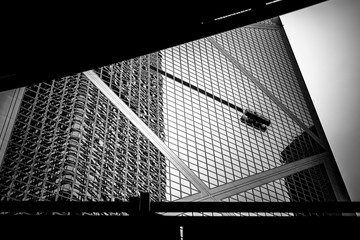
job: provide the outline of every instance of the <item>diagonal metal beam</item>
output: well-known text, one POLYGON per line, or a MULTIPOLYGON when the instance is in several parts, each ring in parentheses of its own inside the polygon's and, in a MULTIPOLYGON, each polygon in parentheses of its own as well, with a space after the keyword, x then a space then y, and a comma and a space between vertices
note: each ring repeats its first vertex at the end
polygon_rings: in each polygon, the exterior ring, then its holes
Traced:
POLYGON ((153 132, 133 111, 108 87, 94 71, 91 70, 84 72, 84 75, 113 103, 142 133, 162 152, 179 171, 199 190, 201 197, 210 196, 210 190, 205 184, 174 152, 153 132))
POLYGON ((319 137, 318 137, 295 115, 279 100, 264 86, 254 77, 250 71, 249 71, 241 64, 229 53, 218 43, 212 37, 208 37, 207 40, 217 49, 236 67, 250 80, 261 90, 274 102, 295 122, 305 131, 318 143, 325 149, 329 149, 328 148, 319 137))
MULTIPOLYGON (((212 198, 216 200, 220 200, 262 185, 293 174, 307 169, 323 163, 329 157, 329 153, 323 153, 317 155, 306 158, 272 169, 263 172, 226 184, 220 186, 212 189, 210 191, 212 198)), ((199 194, 195 194, 175 201, 210 201, 209 197, 206 196, 204 197, 199 194)))

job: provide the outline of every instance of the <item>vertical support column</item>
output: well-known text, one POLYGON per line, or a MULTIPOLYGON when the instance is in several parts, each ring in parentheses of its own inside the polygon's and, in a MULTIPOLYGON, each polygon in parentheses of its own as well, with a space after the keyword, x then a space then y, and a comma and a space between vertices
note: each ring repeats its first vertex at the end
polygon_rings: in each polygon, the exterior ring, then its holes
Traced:
POLYGON ((140 192, 140 212, 143 214, 149 214, 151 211, 151 204, 150 193, 146 192, 140 192))
POLYGON ((141 215, 139 216, 149 215, 151 212, 151 203, 150 194, 147 192, 140 192, 140 196, 134 197, 130 197, 130 215, 137 216, 141 215))

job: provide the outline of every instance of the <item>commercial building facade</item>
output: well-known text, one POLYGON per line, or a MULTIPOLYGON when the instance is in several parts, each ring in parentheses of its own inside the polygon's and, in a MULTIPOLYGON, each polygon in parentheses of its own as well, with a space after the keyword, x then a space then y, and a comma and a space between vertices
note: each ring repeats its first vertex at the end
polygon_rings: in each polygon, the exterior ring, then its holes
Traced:
POLYGON ((5 114, 1 149, 0 188, 0 200, 46 200, 105 201, 126 200, 142 191, 149 192, 153 201, 348 201, 349 197, 297 65, 279 18, 275 18, 142 56, 46 83, 29 86, 19 90, 10 107, 4 109, 10 114, 5 114))

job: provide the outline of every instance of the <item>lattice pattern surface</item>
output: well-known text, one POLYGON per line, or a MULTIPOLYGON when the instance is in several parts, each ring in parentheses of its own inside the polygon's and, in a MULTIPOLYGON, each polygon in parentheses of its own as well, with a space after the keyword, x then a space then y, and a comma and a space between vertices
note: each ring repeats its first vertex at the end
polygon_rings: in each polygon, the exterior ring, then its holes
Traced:
MULTIPOLYGON (((334 193, 331 190, 331 185, 323 165, 319 165, 299 172, 266 184, 260 186, 222 200, 226 202, 316 202, 335 201, 334 193)), ((243 216, 283 216, 306 215, 303 213, 236 213, 236 215, 243 216)), ((308 213, 311 215, 320 215, 315 213, 308 213)))
MULTIPOLYGON (((153 53, 92 70, 119 99, 136 114, 195 175, 204 185, 208 193, 215 188, 325 152, 317 140, 308 134, 307 130, 317 133, 299 82, 303 80, 296 71, 278 24, 273 19, 257 24, 237 29, 211 37, 180 45, 153 53), (265 130, 243 121, 244 115, 248 110, 255 111, 269 121, 265 130), (273 98, 255 83, 254 78, 273 95, 273 98), (230 57, 234 59, 251 74, 246 74, 230 57), (274 98, 278 99, 286 108, 275 102, 274 98), (301 122, 309 129, 304 129, 301 122)), ((195 187, 194 179, 177 167, 146 137, 116 105, 83 74, 78 74, 50 82, 27 86, 0 170, 0 200, 83 201, 127 201, 129 197, 138 195, 140 191, 150 192, 152 201, 177 201, 203 192, 195 187)), ((245 191, 222 201, 330 201, 335 199, 331 186, 327 179, 325 171, 321 165, 245 191)), ((217 213, 198 213, 202 215, 220 215, 217 213)))
POLYGON ((86 201, 101 201, 128 200, 129 196, 136 196, 139 191, 150 191, 153 201, 160 201, 165 199, 166 169, 164 157, 132 123, 117 109, 110 102, 84 75, 79 74, 74 76, 47 83, 31 86, 26 89, 22 103, 0 172, 0 195, 2 200, 63 200, 86 201))

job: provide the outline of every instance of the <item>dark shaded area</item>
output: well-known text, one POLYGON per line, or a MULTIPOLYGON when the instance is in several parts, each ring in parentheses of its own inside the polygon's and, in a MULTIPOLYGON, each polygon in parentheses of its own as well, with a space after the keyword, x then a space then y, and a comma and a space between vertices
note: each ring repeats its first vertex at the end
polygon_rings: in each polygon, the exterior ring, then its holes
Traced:
POLYGON ((134 239, 180 239, 180 228, 182 228, 183 239, 225 239, 232 237, 248 236, 253 237, 274 237, 285 236, 296 231, 298 237, 317 236, 323 237, 341 233, 342 236, 355 233, 360 223, 360 218, 353 215, 342 217, 338 216, 326 217, 233 217, 229 216, 217 217, 172 217, 155 214, 155 212, 291 212, 295 211, 308 212, 342 212, 348 213, 360 211, 360 202, 336 202, 318 203, 304 202, 300 203, 282 202, 249 202, 245 203, 231 202, 150 202, 149 194, 143 192, 139 198, 130 198, 130 202, 0 202, 0 212, 7 211, 68 211, 75 214, 81 211, 99 212, 108 211, 112 212, 123 211, 128 212, 130 216, 82 216, 71 214, 63 216, 55 215, 0 215, 4 234, 14 226, 22 230, 15 236, 24 237, 48 238, 48 233, 52 234, 56 232, 56 236, 64 239, 70 236, 76 238, 101 237, 102 239, 116 236, 134 239), (41 229, 41 234, 33 229, 41 229), (61 232, 58 227, 62 226, 61 232), (302 229, 307 231, 298 231, 302 229))
MULTIPOLYGON (((285 183, 291 202, 313 202, 336 201, 336 197, 325 169, 324 165, 322 164, 316 166, 289 176, 285 177, 285 183)), ((325 150, 305 131, 294 138, 292 142, 281 152, 281 161, 285 164, 293 162, 325 152, 325 150)), ((315 125, 309 128, 309 130, 318 136, 315 125)), ((311 215, 314 213, 295 213, 295 216, 300 215, 311 215)))
POLYGON ((332 201, 336 201, 335 195, 331 187, 331 184, 326 173, 325 167, 321 164, 310 169, 285 177, 285 183, 288 190, 289 195, 291 202, 317 202, 332 201))
MULTIPOLYGON (((281 160, 283 164, 289 163, 308 157, 325 152, 325 151, 308 133, 304 131, 304 132, 294 138, 292 142, 281 152, 281 160)), ((313 126, 308 129, 318 136, 316 129, 314 124, 314 126, 313 126)))
MULTIPOLYGON (((291 202, 314 202, 337 201, 334 193, 324 165, 321 164, 316 166, 289 176, 285 177, 285 183, 291 202)), ((300 215, 310 216, 314 213, 295 213, 294 212, 295 216, 300 215)))
POLYGON ((324 213, 328 212, 347 213, 360 212, 360 202, 153 202, 149 205, 145 200, 137 200, 131 197, 130 202, 89 202, 59 201, 55 202, 27 201, 4 201, 0 202, 0 212, 114 212, 145 213, 147 214, 159 212, 309 212, 324 213))
POLYGON ((318 237, 322 239, 335 236, 348 237, 352 236, 351 234, 356 233, 360 222, 358 218, 339 218, 335 217, 331 218, 313 217, 256 217, 234 218, 229 217, 215 218, 207 218, 200 221, 200 217, 191 219, 184 225, 184 240, 209 239, 288 239, 295 236, 299 239, 305 239, 318 237))
POLYGON ((284 0, 266 5, 270 0, 228 1, 217 2, 199 1, 195 6, 193 2, 182 1, 166 4, 158 2, 123 2, 113 5, 90 3, 78 6, 73 3, 54 4, 32 3, 25 5, 3 8, 1 19, 1 45, 0 91, 28 85, 63 77, 135 57, 239 27, 277 16, 309 6, 324 1, 316 0, 308 0, 296 1, 284 0), (215 19, 245 10, 249 10, 242 13, 215 21, 215 19))
POLYGON ((197 239, 240 239, 246 237, 258 239, 287 239, 295 234, 297 237, 306 239, 316 237, 323 239, 327 237, 340 236, 343 238, 355 236, 352 234, 358 234, 359 218, 355 217, 348 217, 344 218, 340 217, 288 217, 284 218, 278 217, 104 217, 98 216, 76 217, 65 217, 59 216, 55 217, 41 216, 30 217, 28 216, 14 216, 6 218, 2 223, 2 232, 8 236, 15 236, 18 238, 26 238, 47 239, 51 236, 55 236, 61 239, 106 239, 180 239, 180 226, 183 227, 183 240, 197 239), (14 225, 18 229, 15 234, 14 225))

